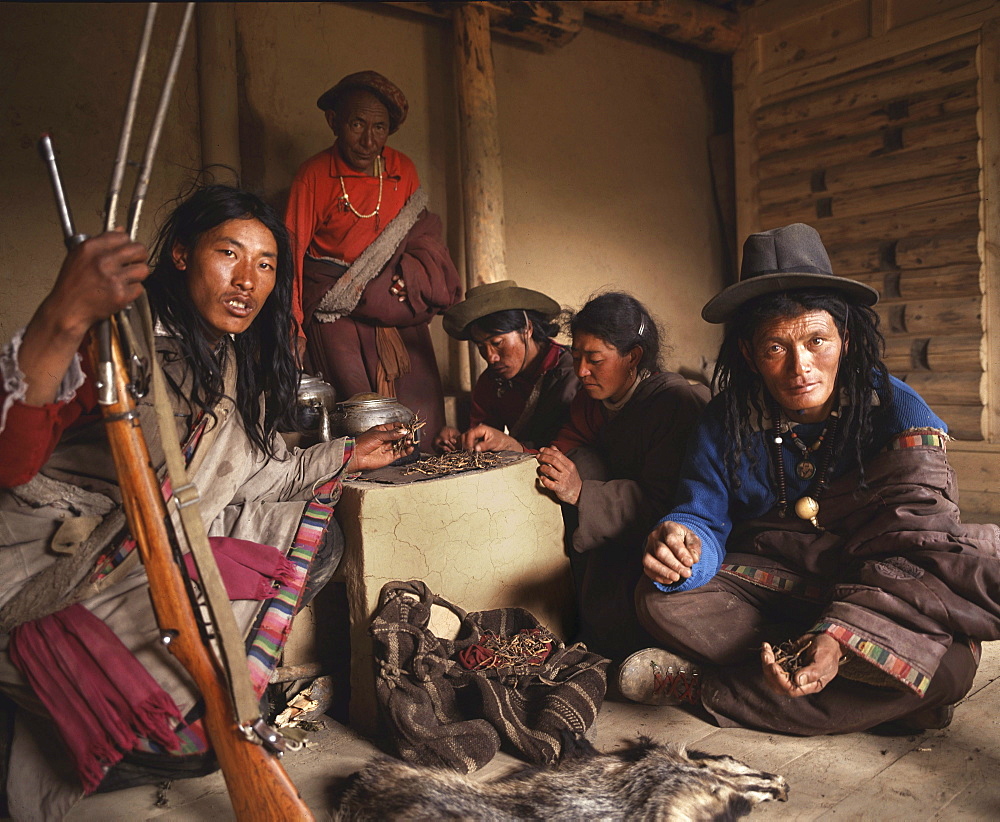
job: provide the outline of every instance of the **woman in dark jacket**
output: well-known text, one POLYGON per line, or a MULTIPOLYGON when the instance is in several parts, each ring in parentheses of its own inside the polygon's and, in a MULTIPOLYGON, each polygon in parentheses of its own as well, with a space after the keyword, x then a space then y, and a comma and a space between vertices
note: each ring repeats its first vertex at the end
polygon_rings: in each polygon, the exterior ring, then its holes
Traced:
POLYGON ((660 342, 657 324, 639 301, 626 293, 610 292, 593 298, 571 320, 573 361, 583 389, 572 402, 569 420, 549 447, 540 449, 540 485, 553 492, 563 504, 579 609, 579 637, 590 649, 618 660, 642 645, 644 635, 636 619, 631 595, 640 575, 644 535, 671 503, 685 450, 709 396, 704 386, 693 386, 677 374, 659 369, 660 342))

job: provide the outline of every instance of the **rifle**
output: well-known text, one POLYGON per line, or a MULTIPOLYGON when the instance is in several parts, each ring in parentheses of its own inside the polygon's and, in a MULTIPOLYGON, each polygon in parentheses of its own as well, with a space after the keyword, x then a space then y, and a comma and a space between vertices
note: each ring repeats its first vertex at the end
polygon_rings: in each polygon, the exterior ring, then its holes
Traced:
MULTIPOLYGON (((176 559, 169 515, 139 422, 134 400, 135 384, 129 381, 119 335, 122 320, 111 317, 91 330, 88 347, 93 363, 99 364, 100 402, 108 439, 119 480, 124 511, 148 576, 150 595, 163 642, 188 672, 205 702, 203 724, 223 773, 236 817, 241 820, 313 820, 313 816, 280 763, 280 739, 259 716, 255 722, 242 724, 236 719, 228 677, 203 636, 185 577, 176 559)), ((75 231, 49 136, 44 134, 39 146, 49 172, 66 243, 70 249, 87 239, 75 231)), ((143 169, 129 215, 129 232, 133 238, 158 134, 151 134, 143 169)), ((165 112, 171 84, 191 14, 188 10, 159 107, 165 112)), ((120 148, 112 184, 114 200, 120 183, 119 163, 124 163, 124 151, 120 148)), ((143 45, 135 74, 141 74, 146 49, 143 45)), ((149 11, 144 44, 148 42, 153 13, 149 11)), ((130 114, 126 116, 126 129, 131 129, 130 114)), ((107 214, 107 222, 113 224, 114 214, 107 214)), ((154 131, 162 125, 161 113, 154 131)))
MULTIPOLYGON (((137 416, 114 323, 112 322, 111 347, 117 402, 102 407, 108 439, 119 478, 124 508, 131 533, 136 541, 149 579, 150 594, 163 642, 191 675, 205 703, 204 726, 219 762, 236 816, 241 820, 310 820, 314 818, 276 756, 262 745, 253 743, 235 720, 225 678, 214 655, 203 642, 181 570, 176 563, 168 529, 168 513, 137 416)), ((98 338, 91 334, 90 356, 98 356, 98 338)))

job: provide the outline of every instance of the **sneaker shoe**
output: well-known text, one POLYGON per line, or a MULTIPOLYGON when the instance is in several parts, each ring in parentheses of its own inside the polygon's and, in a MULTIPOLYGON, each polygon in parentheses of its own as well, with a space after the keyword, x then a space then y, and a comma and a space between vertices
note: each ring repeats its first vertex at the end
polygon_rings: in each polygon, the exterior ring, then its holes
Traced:
POLYGON ((624 661, 618 671, 617 683, 620 693, 629 700, 647 705, 676 705, 684 703, 696 704, 700 702, 701 671, 699 666, 665 650, 657 648, 649 648, 633 654, 624 661))

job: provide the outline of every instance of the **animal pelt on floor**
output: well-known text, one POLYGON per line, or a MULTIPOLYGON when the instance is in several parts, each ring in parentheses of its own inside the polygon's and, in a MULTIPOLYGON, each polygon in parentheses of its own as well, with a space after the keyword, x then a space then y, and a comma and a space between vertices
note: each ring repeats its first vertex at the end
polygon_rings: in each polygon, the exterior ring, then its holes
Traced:
POLYGON ((380 820, 480 820, 490 822, 513 820, 681 820, 731 820, 745 816, 761 801, 788 799, 788 785, 781 776, 754 770, 730 757, 709 755, 655 742, 642 736, 638 741, 611 753, 601 753, 581 738, 555 767, 527 767, 493 781, 479 781, 454 771, 411 765, 398 760, 379 758, 349 778, 335 819, 356 822, 380 820))

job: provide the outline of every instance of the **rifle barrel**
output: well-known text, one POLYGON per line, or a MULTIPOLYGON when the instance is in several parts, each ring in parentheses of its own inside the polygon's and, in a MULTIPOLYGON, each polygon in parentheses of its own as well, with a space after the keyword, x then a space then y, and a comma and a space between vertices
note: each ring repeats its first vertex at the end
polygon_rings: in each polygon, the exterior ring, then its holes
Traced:
POLYGON ((37 145, 41 157, 46 166, 56 203, 57 211, 64 238, 64 242, 68 250, 78 245, 86 239, 85 235, 76 233, 72 216, 62 182, 50 134, 44 132, 39 139, 37 145))
MULTIPOLYGON (((44 133, 38 141, 38 150, 47 168, 56 203, 58 215, 67 249, 71 250, 85 240, 86 236, 75 231, 74 223, 63 185, 50 134, 44 133)), ((111 334, 109 322, 105 320, 98 324, 94 332, 97 342, 97 353, 94 360, 96 371, 96 383, 99 405, 105 406, 115 402, 111 357, 111 334)))
POLYGON ((132 131, 134 124, 139 94, 147 60, 156 13, 157 3, 149 3, 144 28, 134 69, 120 136, 119 143, 105 205, 105 231, 112 231, 116 226, 117 220, 118 202, 122 186, 132 131))
POLYGON ((189 2, 186 6, 183 19, 179 30, 147 143, 144 156, 130 204, 127 223, 129 236, 135 240, 142 206, 147 193, 153 164, 176 78, 187 35, 193 15, 195 3, 189 2))

